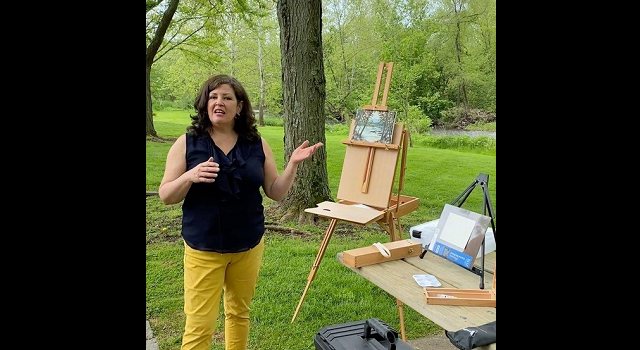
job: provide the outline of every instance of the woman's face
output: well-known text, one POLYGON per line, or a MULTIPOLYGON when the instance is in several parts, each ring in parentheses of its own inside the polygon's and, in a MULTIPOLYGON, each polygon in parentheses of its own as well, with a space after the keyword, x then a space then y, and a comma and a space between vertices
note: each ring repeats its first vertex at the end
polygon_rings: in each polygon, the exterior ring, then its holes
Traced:
POLYGON ((242 102, 238 102, 233 88, 227 84, 222 84, 210 92, 207 107, 209 118, 213 125, 234 124, 234 117, 242 110, 242 102))

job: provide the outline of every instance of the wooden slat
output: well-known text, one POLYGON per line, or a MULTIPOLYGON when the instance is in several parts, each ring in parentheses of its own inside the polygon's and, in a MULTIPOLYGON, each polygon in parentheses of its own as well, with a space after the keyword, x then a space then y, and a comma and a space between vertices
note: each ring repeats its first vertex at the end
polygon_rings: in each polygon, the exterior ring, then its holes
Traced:
POLYGON ((341 143, 348 145, 372 147, 386 149, 396 150, 400 149, 398 145, 390 144, 379 143, 364 141, 342 140, 341 143))
POLYGON ((383 92, 383 96, 381 104, 381 106, 386 106, 386 105, 390 83, 393 69, 394 62, 389 62, 385 64, 387 71, 385 86, 383 92))
POLYGON ((363 106, 363 109, 368 110, 383 111, 387 111, 389 110, 388 106, 378 106, 370 105, 367 105, 363 106))
POLYGON ((389 207, 389 211, 393 211, 396 218, 399 218, 403 216, 416 210, 419 205, 419 198, 400 195, 400 204, 399 209, 396 205, 398 195, 392 197, 394 198, 391 202, 389 207))
MULTIPOLYGON (((471 272, 441 258, 427 254, 424 260, 414 257, 356 268, 347 267, 373 283, 446 330, 455 331, 467 327, 479 326, 496 320, 496 308, 488 307, 477 307, 434 305, 427 305, 423 288, 416 283, 412 276, 416 274, 431 274, 437 277, 444 288, 476 288, 480 278, 471 272)), ((477 349, 496 349, 496 343, 491 344, 477 349)), ((485 281, 492 281, 492 275, 488 273, 485 276, 485 281)), ((337 258, 342 264, 342 253, 338 253, 337 258)))
MULTIPOLYGON (((380 62, 378 71, 376 83, 372 100, 372 106, 376 106, 378 97, 381 80, 384 67, 385 67, 385 63, 384 62, 380 62)), ((384 104, 382 105, 387 105, 385 104, 384 104)))

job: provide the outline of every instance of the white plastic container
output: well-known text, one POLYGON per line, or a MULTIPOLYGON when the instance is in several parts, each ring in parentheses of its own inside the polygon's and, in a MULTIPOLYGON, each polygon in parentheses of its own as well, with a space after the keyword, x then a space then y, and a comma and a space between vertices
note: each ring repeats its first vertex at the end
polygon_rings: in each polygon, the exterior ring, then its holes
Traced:
MULTIPOLYGON (((421 242, 423 249, 426 249, 431 242, 438 223, 439 219, 430 221, 414 226, 409 229, 409 234, 411 239, 421 242), (420 231, 420 238, 414 237, 414 231, 420 231)), ((492 228, 489 226, 485 234, 485 256, 491 252, 496 250, 496 243, 494 234, 492 228)), ((481 248, 478 252, 477 258, 481 256, 481 248)))

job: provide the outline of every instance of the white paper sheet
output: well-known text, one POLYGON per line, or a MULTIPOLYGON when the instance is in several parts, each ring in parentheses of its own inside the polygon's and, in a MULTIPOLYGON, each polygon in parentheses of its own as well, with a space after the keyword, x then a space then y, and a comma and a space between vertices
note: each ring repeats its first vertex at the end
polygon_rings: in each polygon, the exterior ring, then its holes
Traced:
POLYGON ((464 250, 471 235, 476 222, 473 220, 451 212, 448 217, 442 232, 439 238, 463 249, 464 250))

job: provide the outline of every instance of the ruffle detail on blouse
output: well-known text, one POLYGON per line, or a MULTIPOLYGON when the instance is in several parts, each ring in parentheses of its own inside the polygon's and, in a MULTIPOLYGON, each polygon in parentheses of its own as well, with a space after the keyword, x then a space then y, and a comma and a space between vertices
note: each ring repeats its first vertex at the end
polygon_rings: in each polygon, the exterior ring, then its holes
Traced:
POLYGON ((214 154, 214 161, 219 164, 220 170, 216 179, 215 183, 217 183, 219 190, 228 194, 237 199, 239 198, 240 186, 239 186, 242 179, 239 169, 245 165, 245 161, 242 154, 241 148, 237 143, 226 156, 212 141, 214 154))

